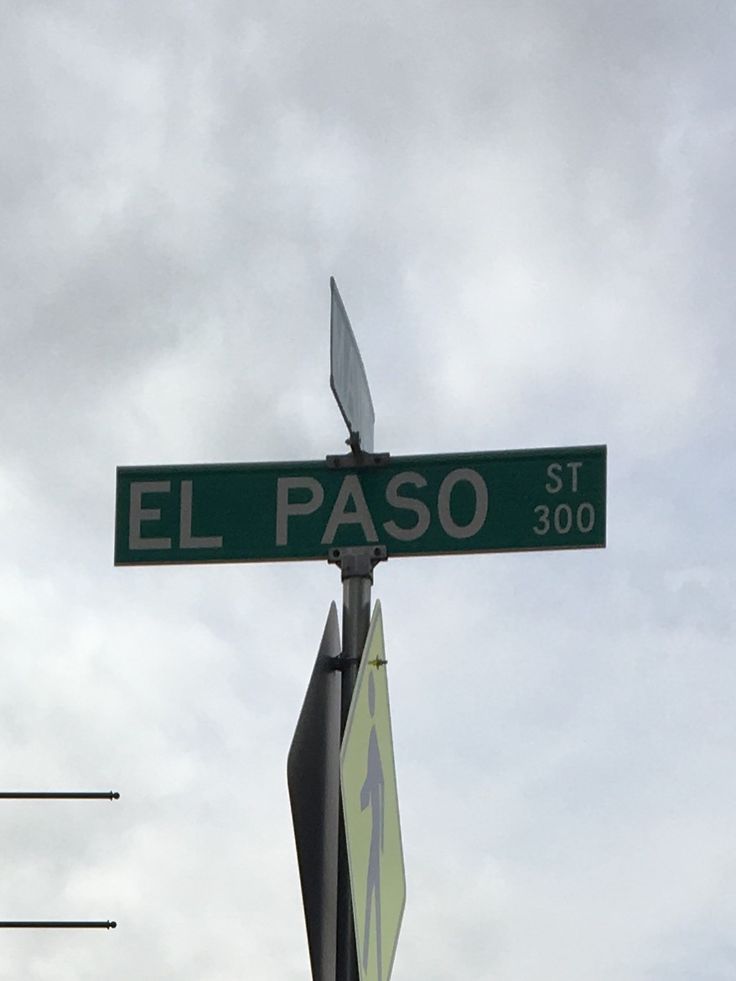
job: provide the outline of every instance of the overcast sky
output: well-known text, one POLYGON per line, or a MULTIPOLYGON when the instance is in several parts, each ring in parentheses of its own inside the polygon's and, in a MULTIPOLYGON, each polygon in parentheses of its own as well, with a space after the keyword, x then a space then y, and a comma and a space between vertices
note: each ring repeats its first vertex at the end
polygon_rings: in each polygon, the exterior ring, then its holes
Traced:
POLYGON ((0 31, 0 421, 1 789, 119 790, 120 802, 0 803, 0 919, 117 919, 116 932, 0 931, 0 979, 35 981, 303 981, 310 973, 286 783, 286 757, 330 603, 342 595, 338 570, 324 562, 114 569, 112 548, 116 465, 318 459, 344 450, 345 428, 329 389, 329 275, 336 277, 362 351, 376 410, 376 449, 398 454, 608 444, 608 547, 604 550, 391 559, 376 570, 374 594, 383 604, 408 898, 393 976, 397 981, 730 981, 736 976, 736 631, 734 627, 734 269, 735 24, 733 5, 725 0, 430 0, 402 3, 56 0, 6 4, 0 31))

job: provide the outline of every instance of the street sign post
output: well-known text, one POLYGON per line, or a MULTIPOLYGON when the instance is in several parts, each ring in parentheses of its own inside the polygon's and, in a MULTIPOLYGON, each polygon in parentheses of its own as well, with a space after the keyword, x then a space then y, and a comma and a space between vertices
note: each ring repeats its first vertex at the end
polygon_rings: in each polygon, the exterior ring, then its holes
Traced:
POLYGON ((405 902, 406 890, 390 714, 382 616, 380 602, 376 602, 358 672, 340 753, 340 779, 349 866, 360 981, 389 981, 393 964, 405 902))
POLYGON ((460 454, 393 457, 376 466, 330 467, 326 461, 181 466, 121 467, 117 472, 115 563, 120 565, 327 559, 335 549, 385 544, 389 557, 502 551, 604 547, 606 520, 606 446, 588 446, 460 454))
POLYGON ((334 280, 331 276, 331 324, 330 337, 331 369, 330 382, 332 390, 349 431, 349 441, 352 451, 373 452, 374 427, 375 415, 363 361, 346 311, 334 280))
POLYGON ((319 461, 207 465, 119 467, 116 474, 115 565, 321 560, 339 563, 343 589, 342 638, 338 635, 336 607, 332 606, 289 754, 287 771, 314 981, 389 981, 405 902, 405 887, 380 603, 370 615, 373 567, 387 557, 535 550, 602 548, 606 542, 606 446, 587 446, 398 457, 374 453, 374 410, 362 358, 336 283, 331 279, 331 387, 349 432, 350 454, 319 461))

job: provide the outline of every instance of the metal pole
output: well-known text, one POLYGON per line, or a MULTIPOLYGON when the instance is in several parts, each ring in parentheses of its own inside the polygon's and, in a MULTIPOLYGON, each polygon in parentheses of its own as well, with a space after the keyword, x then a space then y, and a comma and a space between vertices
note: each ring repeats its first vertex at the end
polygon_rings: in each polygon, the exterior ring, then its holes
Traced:
POLYGON ((0 792, 0 799, 27 799, 36 800, 59 799, 102 799, 117 800, 121 795, 117 792, 36 792, 14 791, 0 792))
MULTIPOLYGON (((104 929, 108 930, 117 928, 117 923, 111 920, 101 921, 0 921, 0 929, 104 929)), ((42 800, 65 799, 102 799, 117 800, 120 796, 118 792, 45 792, 5 791, 0 793, 0 799, 42 800)))
POLYGON ((108 921, 0 921, 0 928, 41 928, 64 929, 115 929, 118 924, 114 921, 106 920, 108 921))
MULTIPOLYGON (((341 697, 341 738, 344 731, 357 675, 358 667, 370 623, 370 606, 372 579, 372 566, 368 555, 354 556, 346 555, 342 558, 343 604, 342 647, 340 662, 342 680, 341 697)), ((340 807, 340 825, 338 850, 337 955, 336 981, 358 981, 358 967, 344 820, 341 800, 340 807)))

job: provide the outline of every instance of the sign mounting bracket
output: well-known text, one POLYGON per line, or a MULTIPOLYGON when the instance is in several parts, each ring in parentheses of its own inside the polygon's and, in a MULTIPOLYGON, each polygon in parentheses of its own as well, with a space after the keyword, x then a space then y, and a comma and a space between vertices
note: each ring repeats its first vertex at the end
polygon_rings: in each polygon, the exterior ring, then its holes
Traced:
POLYGON ((361 468, 384 467, 390 463, 391 458, 390 453, 368 453, 358 449, 346 454, 338 455, 327 455, 325 459, 327 467, 332 470, 361 468))
POLYGON ((387 549, 385 545, 338 548, 331 548, 328 553, 328 563, 338 565, 341 570, 341 580, 344 584, 348 579, 359 578, 367 578, 373 584, 373 569, 379 562, 388 560, 387 549))

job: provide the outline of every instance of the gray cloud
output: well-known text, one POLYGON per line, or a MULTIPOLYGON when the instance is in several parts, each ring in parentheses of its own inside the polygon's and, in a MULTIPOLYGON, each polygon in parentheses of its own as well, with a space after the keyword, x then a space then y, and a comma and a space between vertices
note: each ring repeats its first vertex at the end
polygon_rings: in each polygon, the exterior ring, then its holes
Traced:
POLYGON ((305 978, 308 964, 284 776, 286 754, 329 603, 341 593, 337 571, 322 565, 112 569, 114 467, 121 464, 317 458, 342 449, 343 427, 328 391, 328 275, 336 275, 361 346, 376 403, 378 448, 403 453, 609 442, 609 546, 605 552, 392 560, 376 570, 376 591, 384 606, 409 892, 394 976, 603 981, 730 977, 733 973, 733 641, 731 547, 733 310, 732 262, 733 22, 723 7, 687 3, 440 3, 362 7, 215 2, 203 7, 27 2, 8 14, 0 44, 3 151, 0 157, 0 378, 0 621, 4 787, 114 787, 124 795, 115 805, 2 805, 5 868, 0 897, 4 918, 68 915, 121 921, 114 935, 4 936, 0 979, 237 978, 305 978))

